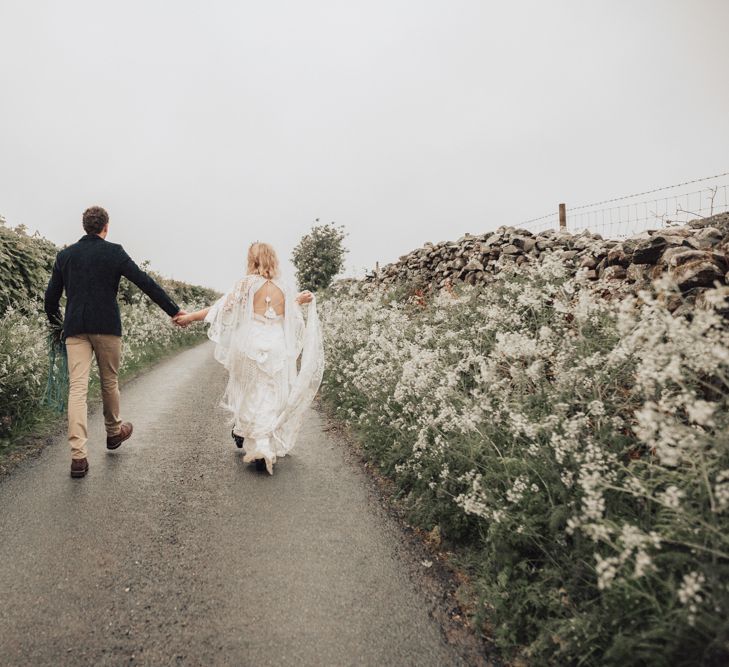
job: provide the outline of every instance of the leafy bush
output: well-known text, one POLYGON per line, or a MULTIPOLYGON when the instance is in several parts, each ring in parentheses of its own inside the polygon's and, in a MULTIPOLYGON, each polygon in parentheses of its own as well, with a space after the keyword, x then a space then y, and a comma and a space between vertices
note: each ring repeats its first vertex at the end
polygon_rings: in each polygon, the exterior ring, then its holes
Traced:
POLYGON ((0 444, 16 427, 19 420, 38 408, 45 389, 48 361, 46 340, 47 336, 46 317, 41 305, 37 303, 24 311, 9 307, 0 318, 0 444))
POLYGON ((442 293, 429 299, 417 294, 405 302, 386 291, 366 291, 359 285, 332 291, 322 303, 327 359, 322 395, 333 411, 360 433, 364 449, 396 483, 414 522, 429 530, 437 524, 444 538, 478 555, 472 564, 481 603, 478 621, 488 620, 497 644, 510 656, 518 655, 537 665, 720 665, 729 660, 729 392, 729 332, 719 310, 726 305, 726 287, 708 294, 706 310, 697 310, 691 319, 674 318, 664 306, 665 283, 656 292, 607 300, 578 278, 568 279, 556 256, 535 268, 505 265, 494 284, 442 293))
MULTIPOLYGON (((166 278, 150 269, 150 261, 144 261, 140 263, 140 268, 149 274, 170 296, 177 303, 211 305, 220 295, 214 290, 200 286, 193 285, 176 280, 166 278)), ((119 302, 130 304, 147 297, 136 286, 125 278, 121 280, 119 290, 119 302)))
POLYGON ((29 236, 23 226, 12 229, 6 226, 4 218, 0 217, 0 314, 13 304, 36 298, 44 293, 58 248, 51 242, 37 235, 29 236))
POLYGON ((311 232, 303 237, 294 249, 292 256, 292 262, 296 269, 299 286, 303 289, 318 290, 328 287, 336 275, 344 269, 344 256, 347 251, 344 247, 343 242, 346 234, 342 225, 338 226, 333 223, 328 224, 313 226, 311 232))

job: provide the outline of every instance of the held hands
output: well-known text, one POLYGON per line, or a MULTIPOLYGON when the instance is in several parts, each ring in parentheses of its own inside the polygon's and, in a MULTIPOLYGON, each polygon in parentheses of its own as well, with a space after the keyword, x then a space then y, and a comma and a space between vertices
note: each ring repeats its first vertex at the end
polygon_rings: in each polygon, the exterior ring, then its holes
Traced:
POLYGON ((314 299, 313 294, 308 290, 304 290, 297 296, 296 301, 301 305, 308 304, 314 299))
POLYGON ((183 328, 190 324, 191 321, 190 316, 186 311, 180 310, 176 315, 172 317, 172 322, 179 327, 183 328))
POLYGON ((211 308, 207 307, 189 314, 185 310, 181 310, 171 319, 175 324, 183 328, 194 322, 200 321, 204 320, 211 308))

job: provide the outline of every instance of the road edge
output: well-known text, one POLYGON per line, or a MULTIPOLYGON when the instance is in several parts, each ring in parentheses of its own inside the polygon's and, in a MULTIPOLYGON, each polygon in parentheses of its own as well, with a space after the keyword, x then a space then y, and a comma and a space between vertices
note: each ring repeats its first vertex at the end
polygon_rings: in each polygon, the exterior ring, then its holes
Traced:
POLYGON ((468 588, 468 575, 453 562, 453 552, 446 549, 428 533, 409 524, 402 508, 398 503, 394 484, 366 459, 356 435, 328 412, 326 405, 318 398, 312 407, 323 419, 325 432, 339 440, 346 446, 347 460, 362 471, 369 490, 382 511, 396 526, 402 538, 403 551, 407 558, 408 575, 413 583, 429 601, 428 613, 440 628, 443 641, 455 651, 467 665, 474 667, 497 667, 503 664, 492 642, 475 628, 469 619, 468 605, 475 603, 475 598, 463 594, 468 588))

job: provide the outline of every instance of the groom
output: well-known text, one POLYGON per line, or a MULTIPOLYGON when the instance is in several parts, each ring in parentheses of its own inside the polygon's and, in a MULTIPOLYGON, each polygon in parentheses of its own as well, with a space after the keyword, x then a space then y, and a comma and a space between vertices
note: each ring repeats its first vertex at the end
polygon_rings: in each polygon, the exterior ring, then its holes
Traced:
POLYGON ((121 353, 121 318, 116 298, 121 276, 128 278, 173 319, 184 314, 155 281, 137 266, 120 245, 106 242, 110 218, 103 208, 94 206, 84 211, 82 220, 86 236, 58 253, 45 295, 45 312, 52 325, 62 325, 67 352, 69 373, 68 436, 72 452, 71 477, 80 478, 85 476, 89 468, 87 457, 87 395, 89 374, 93 356, 95 355, 99 370, 108 449, 115 450, 132 435, 133 425, 129 422, 122 422, 120 418, 118 375, 121 353), (61 316, 59 305, 65 287, 67 299, 65 318, 61 316))

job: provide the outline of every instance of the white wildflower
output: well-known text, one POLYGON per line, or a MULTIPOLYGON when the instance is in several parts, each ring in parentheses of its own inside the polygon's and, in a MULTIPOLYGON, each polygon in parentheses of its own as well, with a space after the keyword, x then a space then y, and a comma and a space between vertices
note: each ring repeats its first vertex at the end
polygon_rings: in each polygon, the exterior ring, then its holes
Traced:
POLYGON ((670 485, 661 493, 658 496, 659 501, 663 504, 672 509, 679 509, 681 499, 685 496, 685 492, 681 490, 675 485, 670 485))

